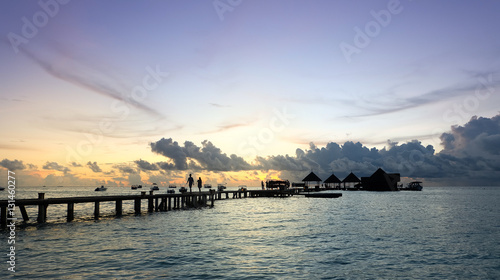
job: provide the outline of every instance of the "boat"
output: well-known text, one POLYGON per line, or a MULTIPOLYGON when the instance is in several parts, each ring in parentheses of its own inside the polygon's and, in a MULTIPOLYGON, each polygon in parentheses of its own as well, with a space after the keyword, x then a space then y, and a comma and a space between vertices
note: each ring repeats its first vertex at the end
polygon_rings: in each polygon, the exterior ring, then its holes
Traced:
POLYGON ((94 190, 97 191, 105 191, 108 189, 106 187, 102 186, 100 187, 98 187, 94 190))
POLYGON ((187 192, 187 188, 185 187, 181 187, 180 189, 179 187, 179 192, 182 193, 183 193, 187 192))
POLYGON ((405 191, 422 191, 423 188, 422 183, 421 181, 415 181, 408 183, 406 187, 401 187, 400 190, 405 191))
POLYGON ((175 190, 171 189, 169 189, 168 188, 167 193, 171 194, 175 193, 175 190))
POLYGON ((137 188, 142 188, 142 185, 138 185, 137 188))
POLYGON ((225 188, 226 190, 226 188, 225 184, 218 184, 217 188, 219 192, 220 191, 223 191, 225 188))
POLYGON ((6 189, 4 187, 0 187, 0 191, 2 191, 6 189))
POLYGON ((173 185, 169 185, 168 189, 169 188, 177 188, 177 186, 173 185))
POLYGON ((132 184, 131 189, 134 190, 138 189, 138 185, 133 185, 132 184))
POLYGON ((152 191, 159 190, 159 188, 157 184, 155 183, 153 183, 150 189, 152 191))
POLYGON ((211 189, 212 187, 212 185, 210 184, 204 184, 204 188, 206 188, 211 189))
POLYGON ((241 185, 238 187, 238 191, 247 191, 247 186, 245 185, 241 185))

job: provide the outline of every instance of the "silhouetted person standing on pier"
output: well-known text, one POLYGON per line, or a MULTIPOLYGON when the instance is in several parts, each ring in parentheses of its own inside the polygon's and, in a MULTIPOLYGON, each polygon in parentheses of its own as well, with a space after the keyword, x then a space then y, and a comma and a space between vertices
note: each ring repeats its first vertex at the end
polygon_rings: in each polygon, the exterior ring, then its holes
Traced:
POLYGON ((189 174, 189 179, 188 177, 187 183, 189 184, 190 194, 192 191, 192 186, 194 182, 194 179, 193 179, 191 174, 189 174))
POLYGON ((199 179, 197 181, 198 186, 199 190, 199 192, 201 192, 202 184, 202 180, 200 176, 199 179))

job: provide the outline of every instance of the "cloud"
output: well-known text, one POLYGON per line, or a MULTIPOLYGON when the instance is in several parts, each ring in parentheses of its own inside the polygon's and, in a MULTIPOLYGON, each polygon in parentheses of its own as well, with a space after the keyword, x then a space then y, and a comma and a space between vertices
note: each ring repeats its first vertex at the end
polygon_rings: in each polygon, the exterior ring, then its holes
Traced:
POLYGON ((469 122, 462 126, 453 126, 450 132, 443 133, 440 138, 444 147, 440 154, 458 160, 459 158, 466 167, 473 168, 478 168, 485 171, 496 172, 500 171, 500 114, 491 118, 473 116, 469 122))
POLYGON ((87 164, 92 171, 96 173, 101 172, 102 172, 102 170, 97 164, 97 162, 93 162, 93 163, 89 161, 87 164))
POLYGON ((189 169, 215 171, 239 171, 252 169, 252 166, 244 160, 244 159, 233 154, 228 156, 210 142, 206 140, 202 142, 202 146, 200 147, 196 146, 193 142, 187 141, 181 146, 170 138, 167 139, 163 138, 160 140, 150 144, 153 152, 164 156, 172 160, 174 163, 164 163, 160 164, 160 167, 165 170, 185 170, 189 169))
POLYGON ((4 160, 0 161, 0 166, 1 166, 11 171, 22 170, 26 169, 26 167, 23 162, 24 161, 14 160, 13 161, 6 159, 2 159, 4 160))
POLYGON ((121 173, 126 174, 134 174, 138 173, 138 171, 132 167, 126 164, 117 164, 113 166, 114 168, 118 169, 121 173))
POLYGON ((479 91, 489 91, 491 94, 500 84, 500 80, 492 78, 495 76, 499 76, 500 72, 496 70, 494 71, 482 72, 482 73, 470 71, 465 73, 469 76, 468 82, 458 85, 453 85, 421 94, 420 95, 408 98, 397 98, 390 94, 390 98, 384 100, 380 99, 378 100, 361 98, 355 101, 350 101, 362 109, 368 111, 368 113, 350 117, 364 117, 381 115, 410 109, 443 101, 443 100, 467 94, 478 94, 479 91))
POLYGON ((94 92, 125 103, 144 112, 163 118, 163 115, 155 110, 131 98, 127 94, 130 90, 123 86, 122 89, 117 89, 117 86, 112 84, 121 84, 108 74, 98 70, 98 67, 84 65, 84 61, 76 61, 71 57, 63 52, 60 46, 56 46, 57 55, 64 56, 64 59, 66 68, 58 64, 51 62, 57 60, 50 60, 42 58, 42 56, 34 53, 24 48, 19 48, 20 52, 24 54, 25 56, 38 65, 46 72, 54 77, 76 85, 93 91, 94 92))
POLYGON ((141 159, 139 160, 134 161, 141 170, 146 171, 154 171, 159 170, 159 169, 158 165, 150 163, 144 160, 141 159))
POLYGON ((361 144, 348 141, 341 145, 333 142, 327 143, 325 147, 319 148, 311 142, 308 150, 296 149, 296 156, 282 155, 256 158, 258 165, 253 167, 265 170, 281 170, 294 177, 289 180, 301 180, 309 171, 314 170, 321 178, 326 179, 331 173, 335 173, 341 179, 351 171, 360 176, 368 176, 380 167, 389 172, 398 172, 404 177, 420 178, 442 182, 446 181, 454 184, 483 185, 498 185, 498 178, 500 178, 500 115, 491 118, 473 117, 469 122, 462 126, 452 126, 450 132, 442 133, 441 138, 444 149, 436 154, 433 145, 424 146, 420 141, 416 140, 401 144, 389 140, 386 147, 380 150, 375 148, 369 148, 361 144))
POLYGON ((45 165, 41 168, 48 170, 55 170, 64 172, 64 174, 66 174, 70 171, 71 171, 70 169, 61 165, 60 165, 56 162, 49 162, 47 161, 45 165))

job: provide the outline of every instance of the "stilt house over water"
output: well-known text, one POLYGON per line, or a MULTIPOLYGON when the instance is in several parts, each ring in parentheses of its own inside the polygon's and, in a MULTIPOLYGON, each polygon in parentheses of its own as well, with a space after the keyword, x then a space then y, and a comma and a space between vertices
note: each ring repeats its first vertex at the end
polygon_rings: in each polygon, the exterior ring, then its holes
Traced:
POLYGON ((346 188, 346 183, 354 183, 354 188, 357 188, 355 187, 360 185, 358 184, 362 181, 352 172, 343 180, 342 181, 344 189, 346 188))
POLYGON ((369 177, 362 177, 361 179, 364 190, 373 191, 398 191, 397 185, 400 180, 400 173, 393 173, 389 174, 380 168, 369 177))
POLYGON ((305 182, 306 186, 306 188, 310 188, 311 186, 310 187, 311 182, 316 182, 316 185, 313 186, 317 189, 319 189, 320 183, 322 180, 313 172, 312 172, 306 176, 302 181, 305 182))
POLYGON ((325 187, 330 188, 340 188, 341 180, 332 173, 333 174, 324 181, 325 187))

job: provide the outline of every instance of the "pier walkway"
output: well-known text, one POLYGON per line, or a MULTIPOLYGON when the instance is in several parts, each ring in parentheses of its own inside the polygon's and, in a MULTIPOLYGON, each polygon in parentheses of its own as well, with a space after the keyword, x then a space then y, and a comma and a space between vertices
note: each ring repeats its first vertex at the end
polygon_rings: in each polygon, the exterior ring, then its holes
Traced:
POLYGON ((135 214, 141 214, 141 204, 144 199, 148 206, 148 212, 166 211, 202 207, 213 207, 215 200, 244 198, 251 197, 286 197, 298 194, 298 190, 293 189, 283 190, 258 190, 236 191, 219 191, 211 190, 208 192, 192 192, 172 194, 155 194, 151 190, 148 195, 144 191, 139 195, 122 195, 100 196, 73 197, 55 198, 45 198, 45 193, 39 193, 37 199, 17 199, 13 201, 5 200, 0 200, 0 227, 6 227, 7 223, 18 220, 14 213, 15 207, 18 207, 25 222, 31 220, 25 206, 38 206, 37 223, 45 223, 47 220, 47 209, 49 205, 58 204, 67 204, 67 212, 66 219, 68 223, 74 220, 74 207, 76 203, 94 203, 94 219, 100 219, 100 202, 115 202, 115 216, 122 216, 123 212, 123 201, 134 201, 134 210, 135 214))

